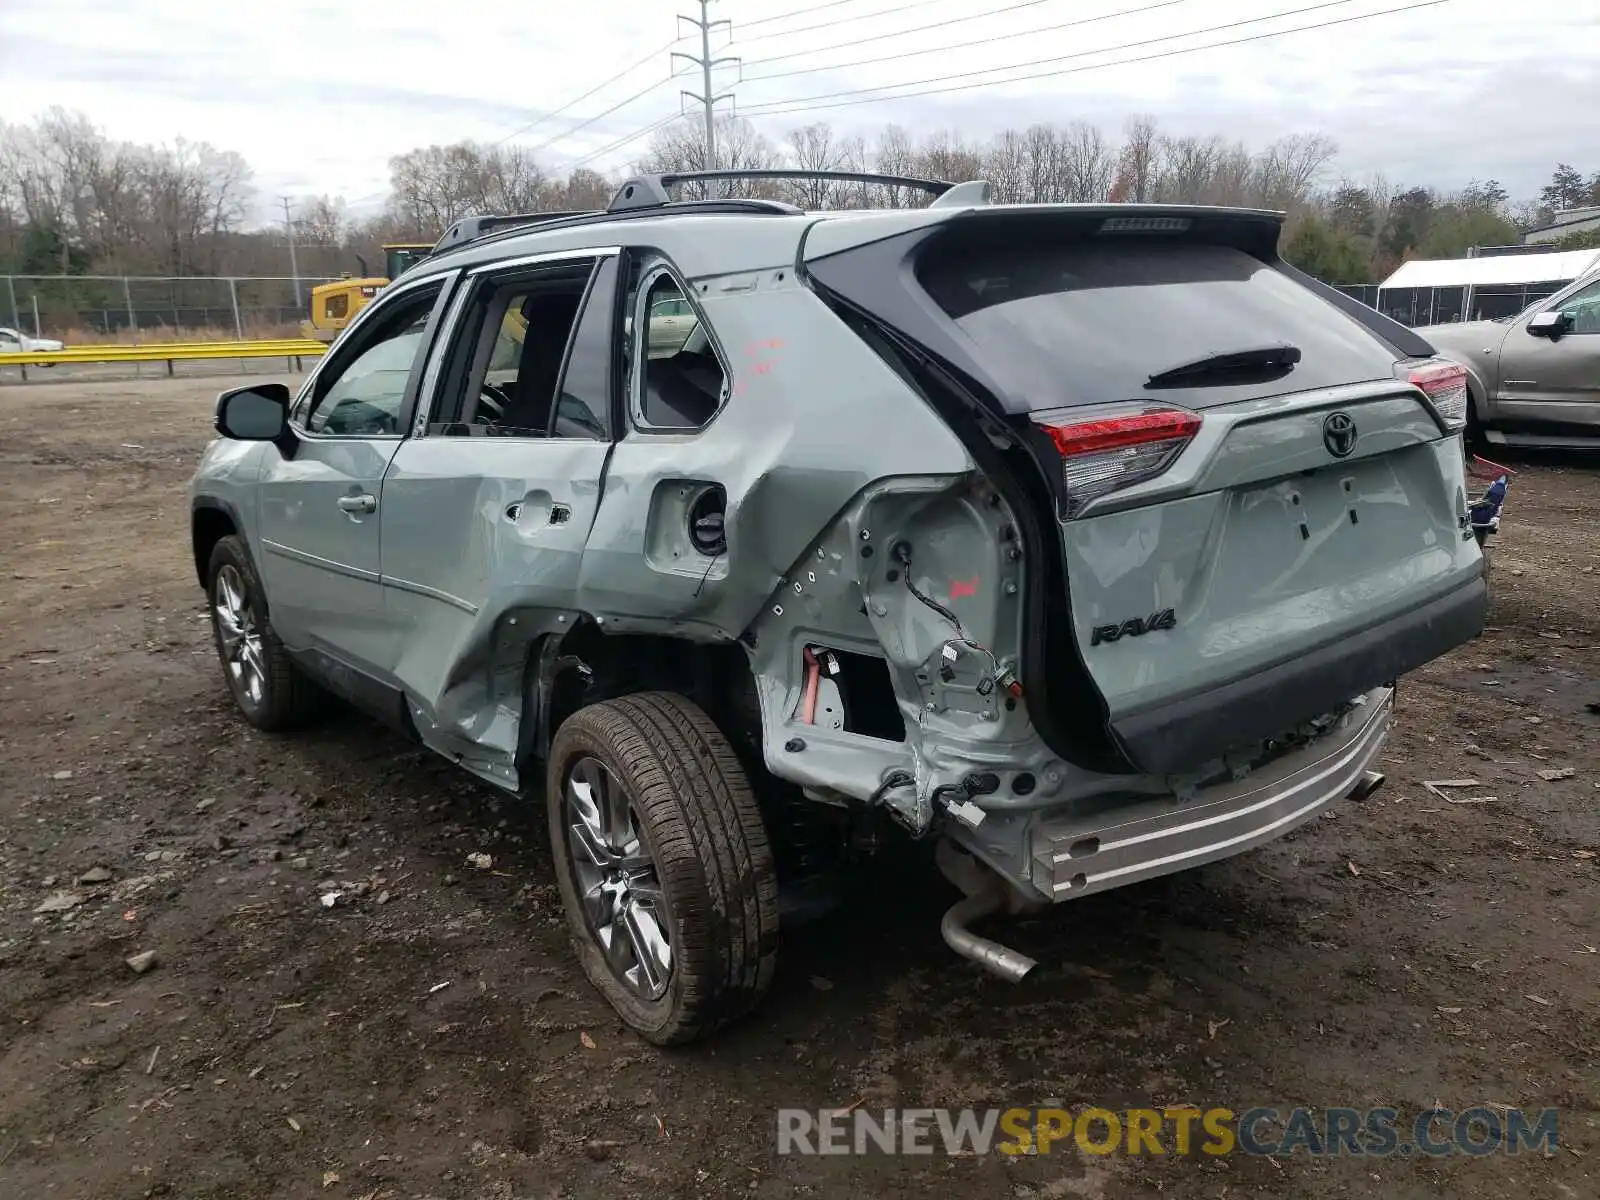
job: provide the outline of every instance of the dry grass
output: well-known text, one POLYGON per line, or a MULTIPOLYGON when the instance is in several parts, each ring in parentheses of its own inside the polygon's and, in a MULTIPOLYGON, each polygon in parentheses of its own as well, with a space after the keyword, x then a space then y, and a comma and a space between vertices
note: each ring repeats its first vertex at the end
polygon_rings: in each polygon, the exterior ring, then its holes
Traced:
MULTIPOLYGON (((158 326, 147 329, 135 330, 120 330, 110 333, 88 328, 66 329, 51 331, 48 336, 58 338, 67 346, 158 344, 202 342, 223 342, 239 340, 238 332, 233 327, 190 328, 166 326, 158 326)), ((299 323, 246 323, 243 327, 244 340, 261 340, 302 337, 299 323)))

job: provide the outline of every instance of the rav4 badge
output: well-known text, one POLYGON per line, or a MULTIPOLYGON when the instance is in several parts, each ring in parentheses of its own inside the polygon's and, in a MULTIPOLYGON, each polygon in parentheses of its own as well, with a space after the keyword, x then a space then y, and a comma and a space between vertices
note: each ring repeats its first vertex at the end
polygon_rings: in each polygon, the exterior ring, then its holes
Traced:
POLYGON ((1138 637, 1150 632, 1175 628, 1176 622, 1175 611, 1170 607, 1147 616, 1131 618, 1120 623, 1093 627, 1090 646, 1117 641, 1125 636, 1138 637))

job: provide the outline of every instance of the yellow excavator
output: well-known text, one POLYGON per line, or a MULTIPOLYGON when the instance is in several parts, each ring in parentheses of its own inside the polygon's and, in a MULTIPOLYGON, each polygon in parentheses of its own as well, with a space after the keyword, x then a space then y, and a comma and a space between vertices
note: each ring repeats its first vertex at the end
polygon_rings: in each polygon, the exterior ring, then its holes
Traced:
POLYGON ((385 256, 385 273, 382 277, 369 275, 365 260, 357 256, 361 277, 346 276, 338 280, 316 286, 311 290, 309 304, 310 318, 302 323, 302 336, 327 343, 332 342, 351 320, 381 289, 433 249, 433 243, 395 243, 382 245, 385 256))

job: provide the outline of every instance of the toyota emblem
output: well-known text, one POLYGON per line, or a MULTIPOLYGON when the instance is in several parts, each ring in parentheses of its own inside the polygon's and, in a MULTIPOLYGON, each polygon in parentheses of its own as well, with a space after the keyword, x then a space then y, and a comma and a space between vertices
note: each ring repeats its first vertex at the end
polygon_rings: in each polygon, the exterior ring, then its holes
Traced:
POLYGON ((1341 411, 1330 414, 1323 420, 1322 435, 1324 444, 1330 454, 1337 458, 1347 457, 1353 452, 1358 438, 1358 433, 1355 423, 1349 414, 1341 411))

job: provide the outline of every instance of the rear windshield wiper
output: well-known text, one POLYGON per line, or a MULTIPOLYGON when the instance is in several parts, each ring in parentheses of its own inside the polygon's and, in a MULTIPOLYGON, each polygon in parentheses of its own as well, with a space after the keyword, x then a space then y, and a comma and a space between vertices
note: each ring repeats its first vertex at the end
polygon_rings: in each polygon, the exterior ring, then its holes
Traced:
POLYGON ((1217 353, 1172 367, 1152 375, 1146 380, 1145 387, 1150 388, 1188 384, 1219 384, 1241 379, 1255 380, 1288 373, 1300 360, 1303 354, 1297 346, 1284 344, 1217 353))

